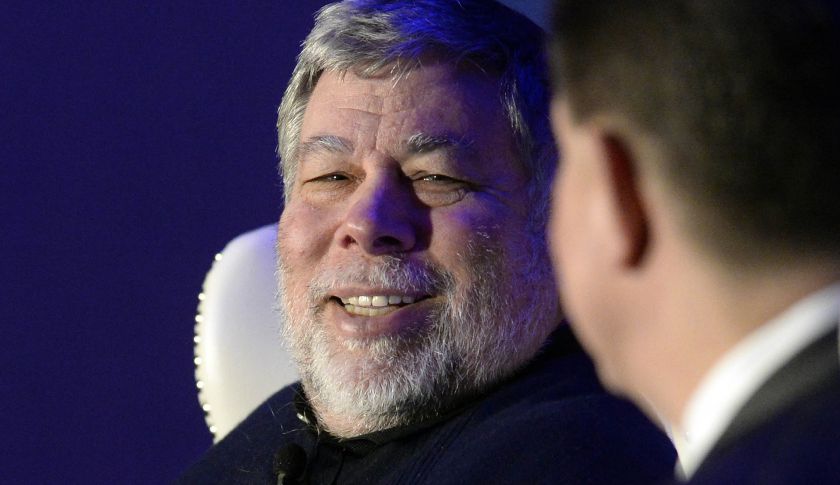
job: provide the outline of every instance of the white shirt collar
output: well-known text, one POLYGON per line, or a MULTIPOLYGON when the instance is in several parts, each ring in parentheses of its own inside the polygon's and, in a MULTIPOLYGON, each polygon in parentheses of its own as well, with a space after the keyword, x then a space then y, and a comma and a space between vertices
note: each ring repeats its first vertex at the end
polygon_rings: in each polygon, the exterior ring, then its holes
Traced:
POLYGON ((783 313, 755 330, 719 359, 701 381, 690 398, 684 411, 681 430, 675 430, 680 456, 677 473, 684 478, 690 478, 728 426, 738 411, 769 377, 802 349, 837 326, 840 313, 840 281, 797 302, 783 313))

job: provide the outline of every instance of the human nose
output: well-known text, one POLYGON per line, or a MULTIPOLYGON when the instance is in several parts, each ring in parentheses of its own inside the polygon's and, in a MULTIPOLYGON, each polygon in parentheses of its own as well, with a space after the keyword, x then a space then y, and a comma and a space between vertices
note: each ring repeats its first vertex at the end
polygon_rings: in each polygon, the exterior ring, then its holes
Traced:
POLYGON ((413 202, 410 188, 396 176, 384 176, 374 180, 368 179, 356 190, 356 196, 347 211, 345 219, 340 229, 339 242, 342 247, 347 248, 356 245, 369 254, 376 255, 404 252, 411 250, 417 242, 417 227, 416 206, 413 202))

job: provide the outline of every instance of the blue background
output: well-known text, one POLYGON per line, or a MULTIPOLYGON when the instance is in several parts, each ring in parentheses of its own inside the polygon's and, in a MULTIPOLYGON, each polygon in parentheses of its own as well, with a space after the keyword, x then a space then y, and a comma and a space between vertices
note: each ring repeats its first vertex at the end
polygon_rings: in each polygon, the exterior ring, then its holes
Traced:
MULTIPOLYGON (((278 219, 281 204, 275 154, 275 114, 301 42, 312 25, 312 13, 327 1, 310 0, 223 2, 111 2, 57 3, 4 2, 0 9, 0 174, 0 329, 0 483, 159 483, 171 480, 212 443, 197 402, 192 363, 192 337, 197 294, 214 254, 236 235, 278 219)), ((544 2, 510 1, 541 17, 544 2)))

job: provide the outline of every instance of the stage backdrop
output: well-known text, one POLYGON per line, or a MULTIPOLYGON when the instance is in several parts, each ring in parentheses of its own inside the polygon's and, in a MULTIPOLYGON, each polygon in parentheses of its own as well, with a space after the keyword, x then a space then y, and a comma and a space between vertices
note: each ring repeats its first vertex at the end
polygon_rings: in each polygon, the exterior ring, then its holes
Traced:
MULTIPOLYGON (((236 235, 278 219, 280 204, 275 153, 275 114, 301 41, 312 25, 312 13, 327 2, 314 0, 276 1, 154 2, 4 2, 0 9, 0 230, 2 273, 0 292, 0 403, 0 483, 159 483, 168 481, 212 444, 198 404, 193 380, 192 335, 197 293, 214 254, 236 235)), ((544 2, 510 1, 544 19, 544 2)))

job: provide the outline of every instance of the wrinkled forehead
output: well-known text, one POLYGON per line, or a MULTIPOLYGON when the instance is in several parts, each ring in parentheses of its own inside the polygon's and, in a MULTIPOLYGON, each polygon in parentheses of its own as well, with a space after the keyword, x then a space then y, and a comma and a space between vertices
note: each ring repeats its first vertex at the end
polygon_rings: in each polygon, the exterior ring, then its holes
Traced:
POLYGON ((418 134, 451 139, 469 139, 478 145, 489 144, 498 145, 499 138, 512 143, 513 133, 500 100, 498 77, 471 68, 443 62, 430 62, 408 71, 399 71, 393 75, 387 70, 372 76, 363 76, 351 71, 327 71, 322 74, 311 95, 304 114, 300 142, 304 145, 311 137, 338 136, 363 145, 367 140, 360 139, 373 135, 378 147, 391 147, 404 142, 418 134))

